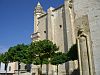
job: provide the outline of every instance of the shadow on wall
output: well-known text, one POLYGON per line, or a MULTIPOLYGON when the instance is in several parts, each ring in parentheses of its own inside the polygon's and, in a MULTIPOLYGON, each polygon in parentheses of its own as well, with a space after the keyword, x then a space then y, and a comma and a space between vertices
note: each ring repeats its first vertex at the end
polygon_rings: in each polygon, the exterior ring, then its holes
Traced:
MULTIPOLYGON (((67 52, 68 61, 71 61, 78 60, 78 51, 77 44, 73 44, 69 50, 68 54, 67 52)), ((80 75, 79 72, 79 68, 78 68, 74 70, 70 75, 80 75)), ((69 74, 68 73, 68 75, 69 75, 69 74)))
POLYGON ((81 75, 79 73, 79 69, 75 69, 72 73, 71 75, 81 75))

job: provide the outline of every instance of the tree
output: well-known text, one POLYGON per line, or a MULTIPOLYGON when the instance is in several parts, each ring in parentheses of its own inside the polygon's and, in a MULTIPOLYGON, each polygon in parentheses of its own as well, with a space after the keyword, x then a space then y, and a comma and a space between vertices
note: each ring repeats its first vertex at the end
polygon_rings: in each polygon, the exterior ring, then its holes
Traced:
POLYGON ((48 40, 44 40, 42 41, 43 43, 43 48, 42 46, 44 53, 45 60, 46 58, 48 62, 46 63, 47 65, 47 75, 48 75, 49 67, 48 63, 49 65, 49 61, 52 55, 56 53, 55 52, 59 50, 59 48, 55 45, 57 44, 53 44, 53 42, 48 40))
POLYGON ((54 54, 50 61, 52 65, 56 65, 57 67, 57 75, 58 75, 58 65, 61 64, 65 63, 67 58, 65 53, 59 52, 58 52, 54 54))
POLYGON ((18 75, 19 75, 19 70, 20 66, 19 68, 20 62, 27 62, 25 61, 27 58, 27 51, 28 45, 20 44, 17 45, 9 48, 8 53, 8 61, 13 62, 17 61, 18 63, 18 75))
POLYGON ((8 55, 11 62, 14 61, 22 62, 24 58, 25 60, 27 55, 26 54, 28 46, 23 44, 19 44, 13 47, 10 47, 8 51, 8 55))
POLYGON ((1 69, 1 64, 2 60, 1 53, 0 55, 0 67, 1 69))
POLYGON ((1 66, 1 62, 3 62, 3 54, 4 53, 0 54, 0 68, 1 66))
POLYGON ((0 65, 1 67, 1 63, 3 59, 3 54, 4 53, 0 54, 0 65))
POLYGON ((29 59, 28 61, 28 55, 30 54, 27 53, 28 51, 27 52, 28 48, 27 50, 28 46, 29 45, 19 44, 18 45, 11 47, 8 49, 8 52, 4 52, 6 53, 0 55, 0 62, 6 63, 5 64, 6 67, 5 68, 7 73, 7 66, 9 62, 13 62, 17 61, 18 63, 18 75, 19 75, 19 66, 20 62, 31 63, 29 59))
POLYGON ((6 63, 5 64, 6 75, 7 75, 7 71, 8 61, 9 63, 8 58, 8 52, 4 52, 6 53, 0 55, 0 62, 6 63))
POLYGON ((77 44, 74 44, 69 50, 66 54, 67 58, 66 61, 75 60, 79 59, 78 58, 78 50, 77 52, 78 48, 77 50, 77 44))
MULTIPOLYGON (((37 63, 41 65, 40 69, 41 69, 41 74, 42 74, 42 64, 45 63, 47 64, 49 63, 49 59, 53 53, 54 54, 56 51, 58 51, 59 48, 56 46, 56 44, 53 44, 53 42, 48 40, 40 40, 40 41, 36 41, 31 43, 31 45, 29 46, 29 52, 31 54, 31 56, 33 56, 33 59, 32 59, 34 61, 34 57, 36 60, 35 60, 35 63, 37 64, 37 63), (35 57, 34 56, 35 56, 35 57)), ((48 74, 48 71, 47 74, 48 74)), ((33 62, 34 63, 34 62, 33 62)))

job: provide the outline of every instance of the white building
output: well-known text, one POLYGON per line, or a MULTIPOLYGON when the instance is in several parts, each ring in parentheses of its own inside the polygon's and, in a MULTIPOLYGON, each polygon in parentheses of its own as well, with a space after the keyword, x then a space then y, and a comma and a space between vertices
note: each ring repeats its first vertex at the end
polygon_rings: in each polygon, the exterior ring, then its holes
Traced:
POLYGON ((5 64, 1 62, 0 71, 0 75, 7 75, 5 74, 10 75, 18 75, 18 72, 19 74, 20 75, 31 75, 31 68, 30 66, 30 71, 27 71, 26 67, 24 66, 27 66, 23 63, 20 63, 19 70, 19 73, 18 71, 18 62, 9 62, 7 67, 7 69, 5 64))

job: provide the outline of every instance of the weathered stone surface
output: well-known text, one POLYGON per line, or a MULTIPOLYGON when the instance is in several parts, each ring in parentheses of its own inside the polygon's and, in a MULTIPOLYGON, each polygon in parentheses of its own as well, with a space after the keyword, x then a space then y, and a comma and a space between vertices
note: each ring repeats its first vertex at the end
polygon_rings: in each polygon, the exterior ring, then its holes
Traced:
POLYGON ((99 36, 100 38, 100 28, 99 30, 100 26, 100 9, 99 11, 100 7, 100 0, 74 0, 74 10, 76 15, 75 19, 76 17, 76 19, 83 16, 84 15, 88 15, 89 27, 90 28, 91 42, 93 50, 94 63, 95 65, 96 75, 100 75, 100 63, 99 65, 100 59, 99 60, 100 57, 100 50, 99 52, 100 46, 100 41, 99 43, 100 39, 99 36))
MULTIPOLYGON (((93 75, 95 75, 95 71, 96 69, 96 74, 99 75, 100 73, 100 63, 99 65, 100 59, 100 50, 99 52, 100 46, 100 0, 65 0, 64 5, 55 9, 51 7, 48 9, 47 14, 43 15, 43 13, 38 12, 37 15, 35 12, 34 19, 34 32, 40 32, 40 40, 47 39, 51 40, 59 46, 59 51, 64 52, 68 51, 71 47, 72 45, 76 43, 76 40, 78 36, 78 32, 79 28, 83 27, 84 31, 85 34, 88 35, 88 44, 90 49, 89 54, 89 58, 88 56, 89 62, 87 61, 87 57, 88 55, 85 51, 84 53, 84 48, 85 50, 87 49, 83 46, 86 46, 86 44, 80 40, 82 44, 80 44, 81 48, 82 48, 81 51, 83 51, 82 58, 81 58, 83 63, 81 64, 85 67, 83 69, 87 68, 88 71, 89 69, 87 67, 88 62, 91 66, 90 68, 92 72, 93 70, 93 75), (87 64, 84 64, 82 64, 86 62, 87 64), (40 15, 41 13, 42 15, 40 15), (84 59, 85 61, 83 61, 84 59), (91 60, 91 64, 90 62, 91 60), (86 57, 86 60, 85 59, 86 57)), ((74 62, 71 61, 66 64, 66 72, 70 74, 74 71, 75 67, 75 62, 74 62)), ((60 66, 61 71, 60 69, 59 73, 62 75, 63 73, 63 69, 65 73, 65 63, 63 66, 60 66)), ((85 71, 83 75, 90 75, 89 73, 85 73, 85 71)), ((51 69, 54 68, 53 66, 51 69)))

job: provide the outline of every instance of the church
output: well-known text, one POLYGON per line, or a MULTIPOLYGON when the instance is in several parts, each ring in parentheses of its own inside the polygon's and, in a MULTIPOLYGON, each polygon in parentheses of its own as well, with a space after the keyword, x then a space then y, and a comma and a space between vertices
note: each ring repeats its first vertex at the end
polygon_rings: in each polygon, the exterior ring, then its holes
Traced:
MULTIPOLYGON (((64 4, 60 6, 57 8, 50 7, 47 11, 48 12, 44 12, 44 11, 40 3, 38 2, 37 6, 35 7, 34 14, 34 31, 31 36, 33 42, 37 40, 42 40, 46 39, 50 40, 58 46, 59 46, 59 51, 62 52, 68 52, 71 47, 75 44, 77 45, 78 49, 78 60, 72 61, 70 61, 66 63, 59 66, 60 72, 59 70, 59 75, 100 75, 100 50, 99 52, 100 46, 100 9, 100 0, 64 0, 64 4)), ((50 67, 51 69, 49 75, 52 75, 52 69, 56 68, 55 67, 51 65, 50 67)))

